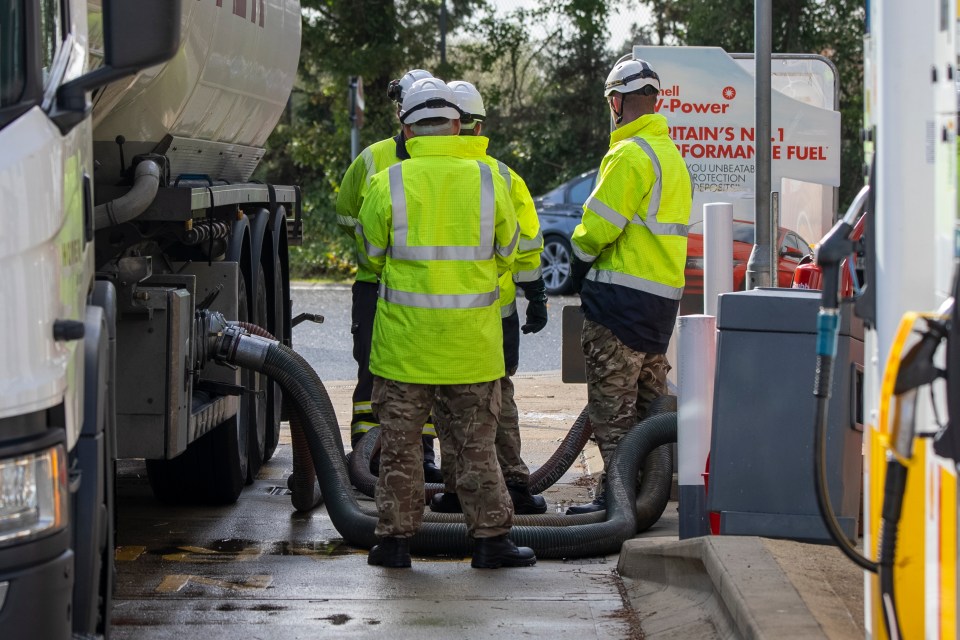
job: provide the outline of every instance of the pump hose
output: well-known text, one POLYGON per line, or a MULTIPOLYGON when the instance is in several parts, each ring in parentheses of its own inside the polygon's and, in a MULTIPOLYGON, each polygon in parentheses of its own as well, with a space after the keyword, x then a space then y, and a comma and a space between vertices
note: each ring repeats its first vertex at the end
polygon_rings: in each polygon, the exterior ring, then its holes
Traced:
MULTIPOLYGON (((301 356, 284 345, 251 335, 224 335, 216 347, 219 357, 230 363, 253 369, 267 375, 278 383, 305 420, 304 431, 332 524, 350 545, 369 548, 378 542, 374 533, 377 518, 363 513, 350 487, 342 441, 334 409, 319 377, 301 356)), ((509 535, 517 544, 532 547, 540 558, 561 558, 605 555, 619 552, 623 542, 635 534, 637 522, 634 506, 636 495, 635 481, 641 461, 656 447, 676 441, 676 413, 667 413, 648 418, 634 427, 622 440, 615 453, 607 478, 607 520, 601 523, 563 527, 515 526, 509 535)), ((458 523, 425 523, 411 541, 411 551, 416 554, 430 555, 441 554, 465 556, 471 552, 472 540, 468 537, 465 525, 458 523)))
POLYGON ((887 463, 882 512, 882 525, 878 557, 878 572, 884 614, 883 618, 889 640, 898 640, 903 638, 895 605, 894 584, 895 557, 897 545, 899 525, 908 472, 906 467, 898 460, 891 456, 887 463))
MULTIPOLYGON (((636 505, 639 532, 645 531, 658 521, 669 501, 672 486, 673 466, 671 445, 664 445, 651 452, 644 464, 636 505)), ((531 493, 542 493, 566 473, 584 447, 593 430, 585 407, 558 448, 545 464, 531 473, 529 485, 531 493)), ((361 493, 369 497, 374 497, 377 478, 370 470, 370 462, 380 449, 380 427, 373 427, 361 438, 349 460, 350 480, 361 493)), ((566 526, 604 521, 605 513, 601 511, 585 514, 561 516, 551 514, 535 515, 514 515, 514 522, 519 524, 566 526)), ((677 411, 676 396, 662 396, 655 399, 649 409, 648 415, 677 411)), ((464 522, 462 514, 429 512, 424 515, 424 522, 464 522)), ((445 490, 443 483, 425 483, 425 503, 429 504, 432 496, 445 490)))

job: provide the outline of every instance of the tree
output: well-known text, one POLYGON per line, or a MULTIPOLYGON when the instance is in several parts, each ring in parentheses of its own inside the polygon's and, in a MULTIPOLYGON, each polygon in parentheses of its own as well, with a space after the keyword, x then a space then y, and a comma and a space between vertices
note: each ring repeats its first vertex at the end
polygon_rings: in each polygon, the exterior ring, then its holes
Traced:
MULTIPOLYGON (((360 144, 366 145, 397 133, 395 105, 386 98, 386 84, 412 68, 436 69, 439 55, 441 0, 302 0, 303 20, 300 69, 288 120, 277 127, 268 144, 268 155, 257 176, 304 186, 306 245, 292 252, 293 268, 298 276, 344 275, 350 272, 351 242, 335 225, 335 200, 340 181, 350 162, 350 126, 347 89, 350 76, 362 76, 368 91, 360 144)), ((483 0, 447 0, 447 29, 455 34, 475 9, 484 8, 483 0)), ((455 65, 447 64, 446 72, 456 73, 455 65)))
POLYGON ((603 96, 603 83, 615 58, 606 46, 607 26, 613 3, 607 0, 558 0, 531 10, 516 10, 504 17, 487 15, 479 23, 477 40, 460 46, 457 59, 476 77, 487 108, 491 154, 507 163, 522 175, 533 193, 541 192, 577 174, 597 166, 609 143, 609 115, 603 96), (546 34, 536 39, 531 34, 535 32, 546 34))
MULTIPOLYGON (((862 39, 865 32, 865 11, 863 0, 772 0, 773 52, 820 54, 831 60, 837 68, 841 118, 841 180, 840 195, 841 211, 845 208, 863 184, 863 151, 859 133, 862 125, 863 111, 863 56, 862 39)), ((680 44, 698 46, 718 46, 730 52, 754 52, 754 0, 641 0, 654 9, 658 34, 676 39, 680 44)))

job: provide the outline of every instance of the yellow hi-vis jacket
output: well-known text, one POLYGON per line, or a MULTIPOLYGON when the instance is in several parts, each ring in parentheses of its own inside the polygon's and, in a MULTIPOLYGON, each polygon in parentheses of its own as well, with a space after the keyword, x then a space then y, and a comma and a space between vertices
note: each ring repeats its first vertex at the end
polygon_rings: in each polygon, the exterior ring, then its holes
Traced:
POLYGON ((519 239, 519 229, 504 179, 483 162, 470 158, 478 146, 485 150, 485 141, 470 137, 450 136, 419 136, 406 141, 412 158, 373 176, 360 212, 359 227, 371 267, 381 280, 370 361, 370 372, 395 381, 423 384, 469 384, 495 380, 505 375, 498 287, 499 275, 511 269, 519 239))
MULTIPOLYGON (((503 177, 506 182, 518 221, 520 232, 517 255, 511 271, 500 275, 500 295, 501 317, 506 318, 516 312, 516 283, 532 282, 541 277, 541 255, 543 248, 543 238, 536 209, 531 195, 523 179, 504 163, 484 153, 475 157, 484 162, 503 177)), ((478 136, 484 143, 484 148, 490 140, 483 136, 478 136)))
POLYGON ((661 114, 649 114, 612 131, 610 149, 602 160, 595 189, 585 203, 583 216, 572 237, 572 249, 579 259, 593 264, 585 279, 599 283, 619 285, 672 300, 679 300, 683 292, 688 226, 692 203, 692 186, 687 167, 675 144, 669 136, 667 122, 661 114))
POLYGON ((357 263, 356 281, 377 283, 377 276, 371 269, 356 227, 360 210, 371 179, 379 172, 402 161, 397 152, 398 146, 403 143, 396 137, 381 140, 367 147, 355 158, 345 173, 338 192, 336 207, 338 225, 354 240, 357 263))

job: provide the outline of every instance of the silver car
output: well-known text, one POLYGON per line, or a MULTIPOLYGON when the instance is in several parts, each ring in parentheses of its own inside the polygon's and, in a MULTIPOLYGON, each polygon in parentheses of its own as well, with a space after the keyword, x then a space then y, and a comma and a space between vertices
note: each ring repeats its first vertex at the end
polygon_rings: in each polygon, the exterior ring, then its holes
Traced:
POLYGON ((575 228, 580 222, 582 216, 584 203, 594 188, 598 171, 594 170, 582 174, 562 184, 545 194, 534 198, 544 240, 544 248, 541 257, 543 276, 548 294, 557 295, 569 293, 571 289, 570 267, 571 257, 571 249, 570 238, 575 228))

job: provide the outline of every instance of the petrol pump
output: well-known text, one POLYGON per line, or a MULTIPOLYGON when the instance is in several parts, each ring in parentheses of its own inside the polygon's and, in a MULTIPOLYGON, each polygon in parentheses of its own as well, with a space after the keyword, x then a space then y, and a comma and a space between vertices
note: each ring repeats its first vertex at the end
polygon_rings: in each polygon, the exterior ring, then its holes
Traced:
POLYGON ((863 554, 842 540, 844 551, 865 569, 865 622, 868 638, 956 638, 958 634, 958 519, 957 463, 960 458, 960 341, 954 304, 957 282, 957 4, 951 2, 879 0, 867 3, 867 32, 865 40, 865 134, 869 183, 858 202, 868 214, 863 243, 851 239, 856 212, 851 209, 819 246, 818 262, 824 270, 824 294, 819 326, 817 388, 830 376, 831 340, 835 340, 835 321, 841 260, 852 251, 863 251, 866 284, 854 302, 868 329, 865 342, 864 522, 863 554))

